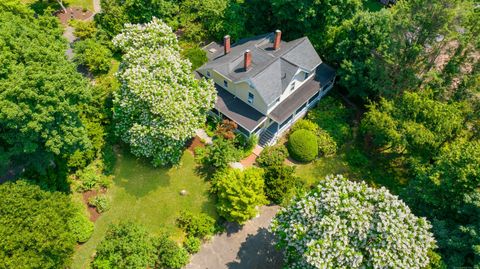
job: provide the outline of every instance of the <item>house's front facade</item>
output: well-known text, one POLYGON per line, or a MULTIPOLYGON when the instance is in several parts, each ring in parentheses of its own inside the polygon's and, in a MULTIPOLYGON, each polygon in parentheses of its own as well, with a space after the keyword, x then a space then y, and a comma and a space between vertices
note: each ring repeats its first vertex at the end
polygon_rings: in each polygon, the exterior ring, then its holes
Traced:
POLYGON ((306 37, 288 42, 281 41, 281 31, 242 40, 231 46, 229 36, 224 37, 224 44, 211 43, 205 47, 209 61, 197 70, 199 74, 213 80, 217 89, 218 97, 213 114, 228 118, 236 122, 240 131, 248 136, 255 135, 259 136, 261 145, 273 144, 281 134, 300 118, 332 88, 335 78, 335 71, 323 63, 310 42, 306 37))

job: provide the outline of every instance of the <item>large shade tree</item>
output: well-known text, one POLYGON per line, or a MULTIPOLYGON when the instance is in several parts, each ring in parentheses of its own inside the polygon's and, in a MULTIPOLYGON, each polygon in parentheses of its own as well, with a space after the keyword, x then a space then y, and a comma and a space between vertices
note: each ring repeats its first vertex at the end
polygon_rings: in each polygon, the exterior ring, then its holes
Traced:
POLYGON ((15 183, 10 182, 0 185, 0 196, 3 200, 0 204, 0 268, 66 268, 69 264, 77 241, 86 241, 93 231, 93 225, 81 211, 73 204, 70 196, 57 192, 44 191, 37 186, 22 180, 15 183))
POLYGON ((85 129, 80 119, 80 104, 89 102, 90 96, 86 81, 76 70, 75 65, 67 60, 64 54, 67 46, 62 36, 62 32, 56 19, 50 16, 40 16, 36 19, 31 11, 22 8, 21 4, 8 1, 0 4, 0 171, 8 167, 31 166, 38 171, 42 172, 57 159, 65 158, 77 150, 85 149, 91 146, 85 129))
POLYGON ((318 186, 305 196, 296 198, 289 206, 281 210, 279 214, 273 220, 271 228, 279 240, 278 244, 285 249, 287 265, 291 268, 424 268, 429 264, 428 252, 435 246, 435 241, 430 231, 431 226, 425 218, 419 218, 412 214, 408 206, 384 188, 376 189, 369 187, 364 183, 350 181, 341 176, 334 177, 330 176, 320 182, 318 186))
POLYGON ((212 83, 204 79, 197 80, 191 72, 190 63, 180 57, 180 50, 177 40, 170 27, 158 19, 154 19, 149 23, 141 25, 127 24, 122 33, 115 37, 113 41, 116 46, 124 52, 122 64, 118 76, 122 85, 114 97, 114 117, 116 121, 116 131, 123 141, 130 145, 132 153, 138 156, 151 158, 154 165, 167 165, 176 163, 180 160, 182 149, 187 139, 189 139, 205 120, 207 111, 213 108, 216 96, 216 92, 212 83))

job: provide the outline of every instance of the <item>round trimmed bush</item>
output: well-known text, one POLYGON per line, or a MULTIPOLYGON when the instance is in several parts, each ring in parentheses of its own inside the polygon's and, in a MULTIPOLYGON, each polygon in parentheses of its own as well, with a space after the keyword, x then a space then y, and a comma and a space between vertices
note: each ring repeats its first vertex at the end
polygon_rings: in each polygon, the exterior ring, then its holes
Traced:
POLYGON ((318 153, 318 144, 316 135, 312 132, 304 129, 299 130, 295 131, 289 136, 288 145, 288 150, 292 158, 298 161, 303 162, 309 162, 313 160, 317 157, 318 153))

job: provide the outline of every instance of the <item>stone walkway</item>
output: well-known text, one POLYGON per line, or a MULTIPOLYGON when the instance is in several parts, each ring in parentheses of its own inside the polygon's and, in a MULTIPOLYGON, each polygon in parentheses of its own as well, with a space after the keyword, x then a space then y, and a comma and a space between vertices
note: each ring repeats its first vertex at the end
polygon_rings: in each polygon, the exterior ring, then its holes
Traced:
POLYGON ((277 206, 265 206, 261 208, 261 214, 257 217, 249 221, 242 227, 235 224, 228 225, 226 232, 219 235, 214 236, 212 240, 202 246, 201 251, 192 256, 190 264, 185 269, 278 269, 282 268, 282 254, 273 247, 273 235, 268 231, 268 227, 272 219, 280 208, 277 206))
POLYGON ((204 132, 206 131, 202 129, 197 129, 195 132, 197 136, 201 138, 205 143, 206 144, 212 144, 212 138, 206 134, 208 133, 204 132))

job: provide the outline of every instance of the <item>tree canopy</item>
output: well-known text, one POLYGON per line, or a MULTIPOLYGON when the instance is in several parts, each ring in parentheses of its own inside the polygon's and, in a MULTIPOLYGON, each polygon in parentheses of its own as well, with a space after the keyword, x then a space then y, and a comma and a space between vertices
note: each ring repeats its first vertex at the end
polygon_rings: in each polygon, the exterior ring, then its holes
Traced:
POLYGON ((1 61, 0 76, 0 143, 0 171, 8 166, 31 166, 38 171, 45 171, 47 166, 51 166, 56 158, 65 158, 77 150, 82 150, 91 146, 85 128, 82 123, 79 115, 81 111, 79 104, 90 102, 91 94, 86 82, 76 70, 75 65, 67 60, 64 54, 67 47, 56 19, 50 16, 41 16, 37 19, 30 13, 13 13, 3 8, 0 12, 0 57, 1 61))
POLYGON ((185 143, 205 121, 207 111, 213 107, 217 95, 212 82, 204 79, 198 80, 192 75, 189 62, 181 58, 177 40, 170 27, 156 18, 149 23, 142 25, 127 24, 123 32, 112 40, 116 46, 124 52, 122 65, 118 75, 122 87, 114 95, 114 117, 116 121, 116 131, 123 141, 130 145, 132 153, 138 156, 151 158, 154 165, 167 165, 177 163, 180 159, 185 143))
POLYGON ((42 190, 37 186, 21 179, 15 183, 9 182, 0 185, 0 195, 2 199, 0 206, 0 258, 0 268, 62 268, 68 266, 77 241, 86 241, 93 230, 93 225, 72 202, 69 196, 59 192, 51 192, 42 190))
POLYGON ((93 268, 97 268, 101 269, 106 268, 145 268, 154 266, 157 258, 156 253, 157 253, 155 239, 147 232, 145 228, 136 224, 128 222, 129 223, 122 223, 110 226, 104 239, 97 248, 97 253, 94 259, 93 268))
POLYGON ((215 174, 214 183, 213 188, 218 197, 217 206, 217 210, 219 214, 229 221, 237 222, 241 224, 254 217, 258 212, 258 207, 267 203, 266 197, 264 193, 264 187, 263 172, 261 169, 253 168, 249 168, 243 171, 231 168, 215 174))
POLYGON ((305 196, 294 199, 292 204, 281 210, 272 222, 272 230, 279 240, 278 244, 286 250, 286 264, 291 268, 380 268, 384 267, 399 268, 425 268, 429 263, 429 258, 427 254, 435 245, 435 241, 430 231, 431 225, 425 218, 419 218, 412 214, 408 206, 384 188, 376 189, 369 187, 364 182, 354 182, 340 176, 330 176, 320 182, 318 186, 305 196))

